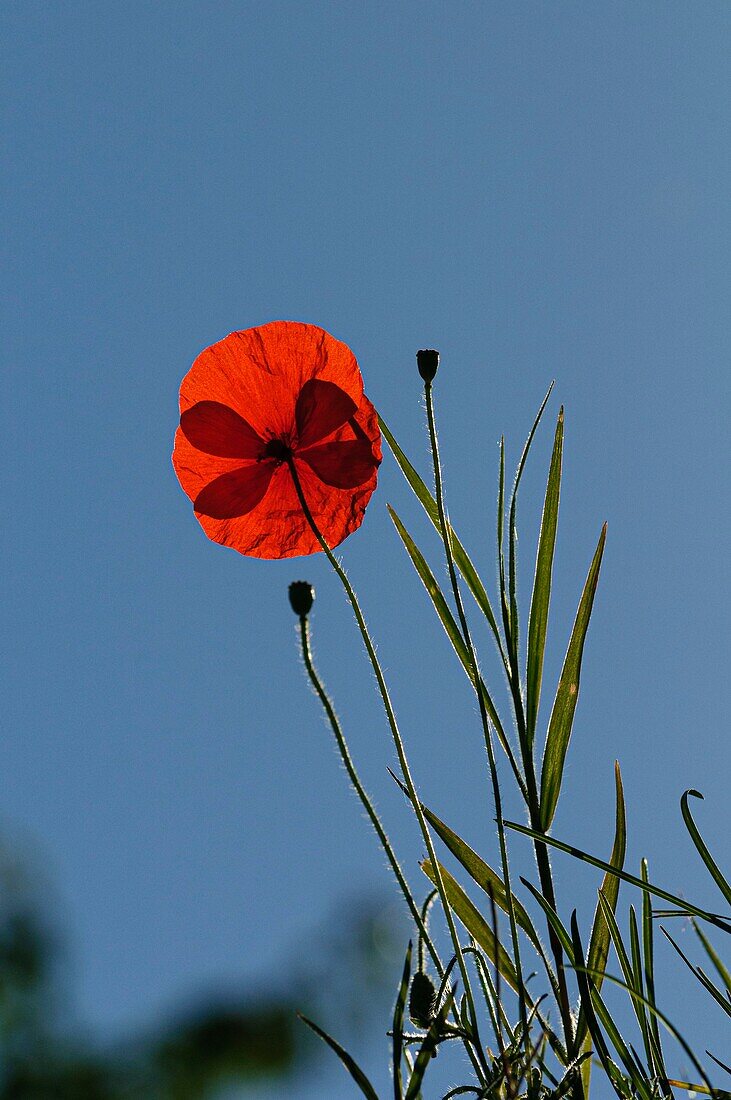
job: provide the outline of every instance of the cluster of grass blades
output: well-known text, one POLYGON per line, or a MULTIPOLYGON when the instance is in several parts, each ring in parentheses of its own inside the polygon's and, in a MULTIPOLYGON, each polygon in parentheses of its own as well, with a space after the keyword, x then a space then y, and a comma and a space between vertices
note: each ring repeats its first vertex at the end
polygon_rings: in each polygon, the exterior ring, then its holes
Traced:
MULTIPOLYGON (((350 756, 340 722, 312 662, 307 616, 301 616, 304 663, 326 714, 351 780, 384 849, 412 917, 418 942, 416 967, 408 946, 390 1033, 393 1100, 419 1100, 431 1062, 441 1047, 460 1043, 469 1058, 472 1078, 443 1094, 498 1100, 586 1100, 612 1092, 622 1100, 670 1100, 680 1091, 730 1100, 731 1093, 711 1083, 710 1074, 731 1073, 719 1053, 703 1052, 713 1065, 704 1064, 656 1002, 654 925, 664 917, 681 915, 691 920, 711 971, 691 962, 665 927, 659 926, 688 969, 722 1011, 731 1017, 731 977, 704 926, 731 933, 731 916, 708 912, 651 883, 643 860, 638 877, 625 870, 627 827, 621 772, 615 765, 615 826, 611 853, 606 861, 549 835, 561 793, 579 694, 584 649, 605 546, 606 524, 602 529, 586 575, 543 737, 539 717, 562 478, 564 411, 558 413, 545 492, 524 641, 517 592, 517 521, 519 490, 531 447, 551 395, 549 389, 528 435, 508 498, 505 482, 505 446, 501 439, 496 544, 498 591, 494 602, 449 520, 444 497, 431 379, 424 386, 433 469, 433 493, 381 419, 381 430, 409 486, 441 539, 451 589, 445 592, 401 516, 389 505, 392 522, 474 693, 479 709, 498 833, 499 861, 493 867, 418 797, 381 671, 352 587, 346 587, 374 669, 399 754, 402 775, 392 774, 417 818, 429 853, 420 866, 434 887, 425 905, 419 907, 350 756), (564 924, 549 856, 551 847, 604 872, 585 948, 574 911, 564 924), (510 703, 511 715, 501 717, 481 668, 461 596, 465 585, 491 634, 510 703), (509 870, 508 837, 531 839, 538 883, 520 879, 526 898, 521 902, 509 870), (529 824, 505 820, 502 808, 502 782, 494 747, 500 746, 529 824), (624 989, 636 1024, 636 1041, 625 1038, 601 991, 605 985, 624 989), (679 1046, 697 1078, 693 1083, 671 1077, 662 1043, 666 1032, 679 1046), (428 927, 429 907, 438 902, 453 944, 449 960, 443 960, 428 927), (629 906, 627 936, 621 934, 617 914, 621 882, 640 890, 640 912, 629 906), (469 882, 469 893, 436 854, 437 841, 469 882), (501 939, 498 910, 507 918, 508 933, 501 939), (652 899, 659 899, 673 908, 655 909, 652 899), (535 992, 535 977, 542 983, 543 994, 535 992), (610 973, 614 956, 620 973, 610 973)), ((690 837, 727 904, 731 904, 731 888, 704 842, 689 809, 688 797, 703 797, 689 790, 680 804, 690 837)), ((305 1021, 335 1052, 364 1096, 378 1100, 376 1090, 351 1056, 311 1020, 305 1021)))

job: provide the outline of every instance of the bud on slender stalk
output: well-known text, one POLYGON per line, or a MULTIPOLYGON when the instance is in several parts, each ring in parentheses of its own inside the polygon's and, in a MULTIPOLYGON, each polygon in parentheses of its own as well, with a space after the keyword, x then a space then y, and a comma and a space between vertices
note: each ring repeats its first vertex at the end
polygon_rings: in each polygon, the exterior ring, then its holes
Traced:
POLYGON ((295 614, 302 618, 308 615, 312 607, 315 595, 314 587, 308 582, 304 581, 294 581, 289 586, 289 597, 290 603, 295 614))
POLYGON ((439 364, 439 352, 431 349, 418 350, 416 356, 419 373, 422 379, 428 384, 432 382, 437 372, 439 364))
POLYGON ((437 995, 435 987, 428 975, 420 971, 413 976, 410 994, 409 1005, 409 1014, 412 1022, 424 1030, 428 1030, 436 1014, 437 1006, 437 995))

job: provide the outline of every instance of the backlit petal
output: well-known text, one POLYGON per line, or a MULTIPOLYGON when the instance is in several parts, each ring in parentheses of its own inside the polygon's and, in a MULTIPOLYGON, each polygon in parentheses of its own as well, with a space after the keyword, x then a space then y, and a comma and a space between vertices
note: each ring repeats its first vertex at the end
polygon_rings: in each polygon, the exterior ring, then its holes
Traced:
POLYGON ((248 422, 228 406, 216 401, 204 400, 198 402, 181 414, 180 427, 188 441, 199 450, 211 455, 228 458, 251 459, 259 458, 264 448, 264 442, 248 422))
POLYGON ((296 453, 296 457, 308 463, 319 479, 327 485, 342 489, 354 489, 366 483, 371 477, 378 464, 374 458, 370 442, 365 438, 345 441, 321 444, 296 453))
MULTIPOLYGON (((358 365, 350 349, 318 327, 297 322, 276 322, 233 334, 202 352, 181 384, 180 407, 183 414, 201 401, 224 405, 237 414, 263 442, 273 438, 292 443, 298 474, 315 523, 329 546, 335 547, 359 527, 377 480, 377 466, 381 458, 381 439, 376 412, 364 394, 358 365), (326 419, 301 422, 310 446, 304 449, 297 437, 296 403, 306 385, 313 380, 330 383, 354 402, 348 411, 342 398, 336 418, 330 401, 326 419), (307 461, 308 453, 331 444, 351 444, 358 440, 366 441, 372 452, 364 471, 365 451, 352 448, 335 456, 326 451, 320 458, 319 470, 338 484, 327 484, 307 461), (345 413, 348 417, 326 436, 311 440, 308 432, 327 430, 345 413), (354 486, 364 473, 366 480, 354 486)), ((269 560, 315 553, 321 550, 300 505, 287 463, 247 462, 239 457, 229 457, 232 447, 239 448, 225 433, 223 445, 219 434, 216 443, 227 455, 214 455, 197 448, 178 426, 173 456, 174 469, 187 496, 199 508, 209 508, 209 514, 196 509, 196 517, 209 539, 244 554, 269 560)))
POLYGON ((180 393, 181 413, 201 400, 217 401, 235 410, 263 438, 284 436, 295 428, 295 408, 297 399, 306 383, 314 378, 335 384, 358 405, 363 392, 361 375, 352 350, 318 326, 298 322, 278 321, 253 328, 235 332, 201 352, 183 381, 180 393))
POLYGON ((203 488, 194 501, 194 511, 200 515, 219 520, 233 519, 251 512, 263 499, 269 487, 275 467, 274 462, 259 462, 223 474, 203 488))
POLYGON ((316 443, 330 435, 348 421, 357 412, 357 404, 338 386, 331 382, 312 379, 303 386, 296 403, 295 414, 297 430, 297 448, 302 449, 316 443))

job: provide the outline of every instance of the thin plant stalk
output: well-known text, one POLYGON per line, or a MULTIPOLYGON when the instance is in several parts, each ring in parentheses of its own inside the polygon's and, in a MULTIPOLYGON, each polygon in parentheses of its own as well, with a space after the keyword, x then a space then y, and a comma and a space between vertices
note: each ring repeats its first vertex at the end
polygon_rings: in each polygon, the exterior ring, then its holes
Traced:
POLYGON ((464 639, 469 655, 480 713, 489 765, 499 840, 502 870, 505 887, 518 988, 520 1016, 527 1053, 530 1045, 520 955, 520 949, 511 888, 507 846, 502 811, 502 800, 491 729, 480 685, 480 675, 476 653, 465 613, 455 567, 449 526, 444 503, 443 485, 433 404, 432 383, 426 380, 424 388, 435 483, 435 494, 439 516, 440 526, 451 585, 464 639))
POLYGON ((335 738, 340 755, 352 785, 377 835, 419 932, 420 951, 425 943, 440 979, 444 969, 430 936, 423 916, 416 904, 392 846, 373 804, 357 773, 343 731, 331 700, 328 695, 314 665, 311 649, 309 619, 308 615, 299 615, 299 629, 302 653, 306 671, 325 712, 335 738))
MULTIPOLYGON (((470 1007, 472 1019, 476 1028, 476 1015, 469 974, 464 958, 453 914, 448 900, 434 846, 414 783, 391 699, 380 664, 355 592, 341 564, 334 554, 317 526, 304 493, 294 460, 290 455, 287 462, 296 492, 305 517, 318 542, 340 580, 351 606, 376 678, 387 719, 392 735, 402 773, 420 828, 430 861, 435 869, 436 884, 470 1007)), ((488 1069, 484 1053, 476 1035, 474 1044, 481 1066, 478 1075, 484 1085, 488 1069)))

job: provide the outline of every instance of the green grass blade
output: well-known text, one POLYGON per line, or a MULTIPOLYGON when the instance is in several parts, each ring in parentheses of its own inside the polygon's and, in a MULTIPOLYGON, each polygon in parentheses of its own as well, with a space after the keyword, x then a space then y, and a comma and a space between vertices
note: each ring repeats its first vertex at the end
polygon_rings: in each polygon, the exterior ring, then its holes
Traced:
MULTIPOLYGON (((480 609, 488 621, 504 664, 506 660, 498 627, 487 592, 470 558, 450 524, 448 524, 455 563, 480 609)), ((441 533, 437 503, 433 495, 399 446, 383 419, 379 416, 380 428, 403 474, 436 530, 441 533)))
MULTIPOLYGON (((626 851, 626 815, 622 781, 619 763, 615 761, 615 797, 616 801, 615 820, 615 832, 613 846, 609 861, 612 868, 622 870, 626 851)), ((609 930, 602 905, 598 902, 591 934, 587 958, 588 967, 595 971, 602 971, 605 967, 609 949, 609 930)), ((612 913, 616 912, 620 886, 620 880, 614 873, 606 872, 600 889, 605 901, 610 906, 612 913)), ((601 982, 597 982, 597 988, 601 989, 601 982)))
MULTIPOLYGON (((609 1052, 606 1044, 594 1010, 594 992, 590 984, 584 968, 583 948, 580 940, 575 910, 571 918, 571 929, 572 951, 569 957, 576 973, 584 1019, 594 1047, 603 1065, 607 1067, 609 1060, 609 1052)), ((634 1083, 637 1072, 637 1068, 623 1042, 620 1056, 624 1053, 623 1061, 634 1083)))
MULTIPOLYGON (((492 895, 496 904, 507 914, 509 910, 504 881, 467 843, 423 803, 421 803, 422 810, 427 820, 440 838, 476 883, 488 896, 492 895)), ((526 911, 517 898, 513 897, 513 905, 517 923, 524 931, 534 946, 540 943, 539 937, 526 911)), ((408 797, 408 790, 400 779, 391 773, 404 794, 408 797)))
MULTIPOLYGON (((701 1077, 705 1087, 709 1090, 711 1095, 719 1099, 724 1094, 714 1090, 704 1070, 687 1042, 665 1014, 640 994, 635 991, 634 996, 641 1000, 646 1008, 656 1016, 682 1048, 685 1054, 701 1077)), ((604 974, 605 980, 632 993, 625 982, 609 974, 604 974)), ((671 1084, 679 1084, 671 1081, 671 1084)))
POLYGON ((530 747, 534 743, 541 688, 552 579, 552 574, 559 510, 561 479, 564 421, 564 411, 561 407, 556 428, 542 516, 529 618, 527 662, 526 703, 527 734, 530 747))
POLYGON ((517 600, 517 506, 518 491, 532 442, 554 385, 552 381, 539 409, 524 447, 516 473, 512 491, 509 512, 508 547, 509 555, 508 566, 509 612, 510 634, 509 646, 512 652, 514 665, 518 667, 519 635, 519 626, 517 600))
POLYGON ((505 820, 505 826, 573 856, 614 876, 677 906, 688 916, 696 916, 721 929, 725 932, 731 934, 731 925, 723 918, 708 912, 652 884, 625 871, 614 867, 582 850, 518 823, 505 820))
POLYGON ((685 954, 669 933, 665 928, 661 928, 663 933, 672 945, 678 954, 697 979, 725 1011, 727 1015, 731 1016, 731 1004, 728 999, 710 980, 700 967, 696 967, 685 954))
MULTIPOLYGON (((643 891, 642 896, 643 953, 644 961, 645 986, 648 999, 652 1005, 656 1005, 654 974, 654 944, 653 911, 651 895, 647 891, 643 891)), ((669 1090, 658 1021, 655 1013, 650 1013, 650 1027, 653 1035, 657 1062, 662 1084, 669 1090)), ((648 866, 645 858, 641 862, 641 876, 644 883, 649 882, 648 866)))
POLYGON ((299 1018, 325 1042, 336 1054, 348 1072, 359 1087, 363 1095, 369 1100, 379 1100, 377 1093, 366 1076, 354 1060, 338 1043, 316 1024, 300 1013, 299 1018))
POLYGON ((545 832, 551 825, 559 796, 565 760, 572 729, 579 691, 581 667, 584 644, 592 610, 606 537, 606 523, 602 530, 581 597, 551 714, 542 765, 540 803, 541 827, 545 832))
MULTIPOLYGON (((492 929, 462 888, 445 868, 439 864, 443 878, 448 900, 453 911, 469 933, 490 959, 498 968, 502 977, 506 980, 513 990, 517 992, 518 984, 514 965, 507 952, 496 938, 492 929)), ((435 881, 434 870, 429 860, 424 860, 421 865, 423 871, 431 881, 435 881)))
POLYGON ((444 629, 460 661, 472 679, 471 664, 468 651, 461 632, 449 607, 447 601, 426 560, 395 510, 391 505, 387 505, 389 514, 416 570, 432 602, 444 629))
POLYGON ((504 535, 505 503, 505 445, 504 436, 501 436, 500 445, 500 456, 497 513, 497 552, 501 607, 504 629, 509 634, 509 608, 505 572, 504 535))
POLYGON ((589 978, 593 979, 600 977, 586 969, 578 927, 576 911, 574 909, 571 919, 571 930, 574 959, 574 965, 580 992, 582 1006, 586 1011, 590 1031, 596 1045, 601 1034, 594 1012, 595 1007, 605 1029, 624 1065, 637 1092, 647 1100, 651 1100, 654 1089, 646 1071, 639 1061, 632 1047, 627 1047, 594 984, 589 983, 589 978))
MULTIPOLYGON (((630 905, 629 912, 630 940, 632 975, 632 986, 642 997, 646 996, 637 920, 634 907, 630 905)), ((650 1069, 654 1071, 656 1061, 650 1028, 648 1014, 643 1003, 639 1001, 637 1005, 638 1022, 640 1026, 647 1059, 650 1069)))
MULTIPOLYGON (((473 665, 461 631, 451 611, 444 595, 426 560, 395 510, 387 504, 389 514, 404 545, 415 569, 427 592, 443 627, 470 681, 475 687, 473 665)), ((488 715, 495 728, 498 739, 507 756, 521 790, 525 791, 525 785, 498 714, 484 680, 480 676, 479 685, 488 715)))
POLYGON ((707 867, 727 902, 731 905, 731 886, 714 860, 704 842, 691 814, 688 803, 688 797, 692 796, 703 800, 704 796, 698 791, 694 789, 686 790, 681 799, 681 810, 683 818, 692 840, 707 867))
POLYGON ((731 999, 731 973, 725 965, 716 951, 695 920, 693 920, 692 925, 707 955, 717 972, 727 991, 731 999))
MULTIPOLYGON (((605 968, 609 950, 610 931, 601 901, 603 897, 613 914, 616 910, 620 884, 620 879, 606 873, 603 880, 593 922, 588 951, 588 965, 592 970, 600 972, 605 968)), ((618 762, 615 762, 615 834, 610 860, 612 867, 623 867, 626 850, 626 815, 621 774, 618 762)), ((591 1071, 591 1060, 584 1062, 582 1073, 585 1093, 588 1095, 591 1071)), ((584 1037, 581 1019, 577 1028, 577 1041, 581 1042, 584 1037)), ((601 979, 596 980, 597 989, 601 989, 601 979)))
MULTIPOLYGON (((614 1045, 628 1072, 636 1075, 637 1068, 599 992, 594 990, 589 1009, 589 1013, 594 1008, 611 1041, 614 1045)), ((521 877, 521 881, 541 907, 554 930, 566 954, 570 966, 576 971, 578 966, 575 956, 574 943, 572 938, 556 913, 539 891, 526 879, 521 877)), ((601 1034, 597 1043, 597 1054, 602 1043, 601 1034)), ((608 1065, 602 1060, 605 1070, 608 1065)), ((645 1100, 650 1100, 649 1094, 645 1100)))
MULTIPOLYGON (((419 803, 427 820, 441 839, 477 884, 489 897, 491 893, 496 904, 509 916, 509 904, 504 882, 500 875, 495 871, 463 840, 423 803, 419 803)), ((556 978, 537 931, 527 912, 513 893, 513 906, 516 922, 523 930, 543 963, 557 1003, 560 996, 556 978)), ((390 771, 391 776, 408 798, 408 791, 404 784, 394 773, 390 771)))
POLYGON ((395 1100, 403 1100, 402 1084, 403 1024, 411 971, 412 942, 409 940, 404 966, 393 1015, 393 1075, 395 1100))
POLYGON ((710 1051, 706 1050, 706 1052, 717 1065, 731 1075, 731 1067, 714 1056, 710 1051))
MULTIPOLYGON (((618 958, 625 982, 634 990, 637 988, 631 960, 624 943, 613 910, 604 897, 602 890, 599 890, 599 902, 602 907, 614 947, 618 958)), ((631 1003, 641 1031, 643 1031, 643 1011, 641 1003, 631 996, 631 1003)), ((606 968, 592 971, 596 976, 595 982, 602 981, 606 968)))

